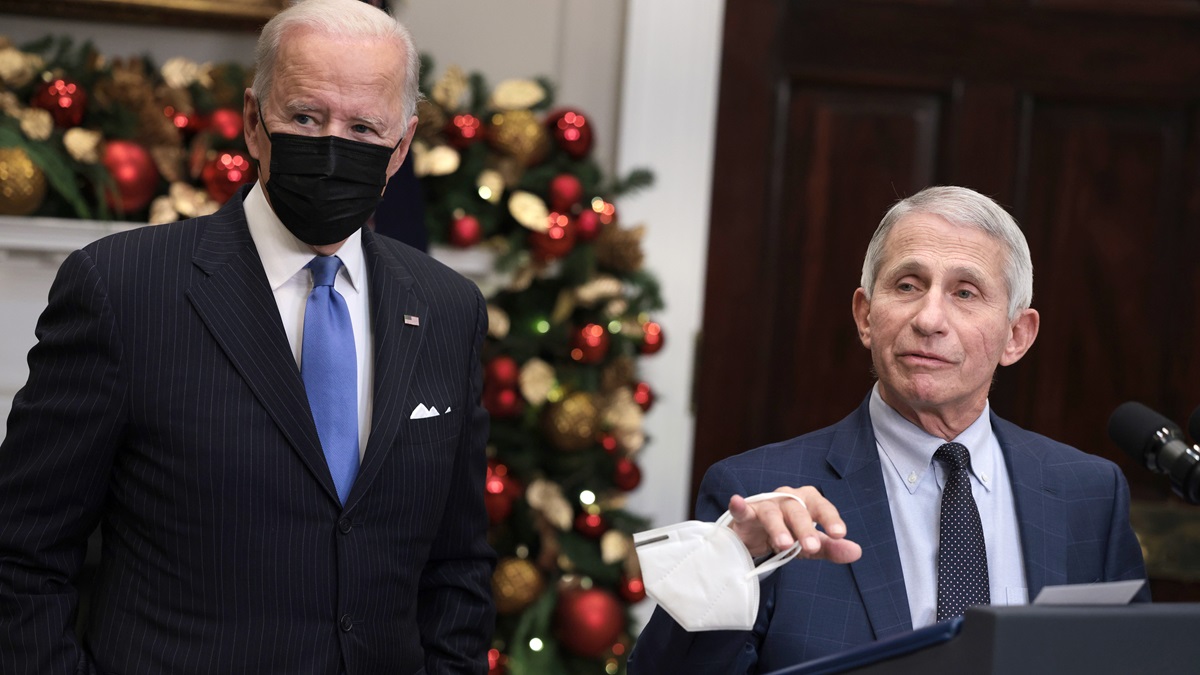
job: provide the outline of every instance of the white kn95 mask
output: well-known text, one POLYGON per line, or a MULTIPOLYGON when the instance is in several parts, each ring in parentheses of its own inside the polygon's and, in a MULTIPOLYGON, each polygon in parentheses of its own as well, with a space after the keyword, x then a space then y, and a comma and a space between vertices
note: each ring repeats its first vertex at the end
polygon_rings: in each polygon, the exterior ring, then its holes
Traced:
MULTIPOLYGON (((730 527, 733 515, 727 510, 716 522, 688 521, 635 534, 634 542, 646 591, 673 619, 689 632, 720 630, 751 630, 758 613, 760 598, 760 581, 800 554, 800 542, 755 566, 749 551, 730 527)), ((803 500, 793 494, 773 492, 747 497, 747 503, 779 498, 792 498, 804 505, 803 500)))

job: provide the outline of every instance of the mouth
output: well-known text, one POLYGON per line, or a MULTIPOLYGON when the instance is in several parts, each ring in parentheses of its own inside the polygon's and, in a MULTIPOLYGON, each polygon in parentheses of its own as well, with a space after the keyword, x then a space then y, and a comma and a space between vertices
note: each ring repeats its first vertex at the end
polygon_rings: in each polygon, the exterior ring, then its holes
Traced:
POLYGON ((899 359, 904 362, 918 366, 941 366, 950 365, 951 361, 943 357, 933 353, 918 351, 899 353, 899 359))

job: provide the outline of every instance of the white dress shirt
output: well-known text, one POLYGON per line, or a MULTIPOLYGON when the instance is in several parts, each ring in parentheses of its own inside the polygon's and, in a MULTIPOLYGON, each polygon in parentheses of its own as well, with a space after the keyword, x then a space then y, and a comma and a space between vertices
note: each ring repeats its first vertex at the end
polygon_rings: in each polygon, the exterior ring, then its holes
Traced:
MULTIPOLYGON (((243 204, 250 232, 277 304, 284 329, 298 367, 301 363, 304 318, 308 295, 312 289, 312 274, 305 267, 316 255, 309 246, 297 239, 282 223, 271 208, 259 182, 247 194, 243 204)), ((371 426, 373 367, 373 343, 370 326, 368 279, 362 247, 361 229, 355 231, 335 254, 344 263, 336 278, 334 289, 346 300, 354 333, 358 380, 358 417, 360 462, 364 454, 371 426)))
POLYGON ((932 457, 943 443, 954 441, 966 446, 970 454, 972 494, 976 501, 984 534, 989 576, 991 603, 995 605, 1027 604, 1027 589, 1017 516, 1008 472, 1000 446, 990 424, 990 406, 986 405, 980 417, 955 439, 941 439, 930 435, 906 419, 881 399, 877 383, 871 395, 869 406, 900 556, 913 627, 918 628, 936 623, 937 579, 941 496, 947 477, 946 469, 932 457))

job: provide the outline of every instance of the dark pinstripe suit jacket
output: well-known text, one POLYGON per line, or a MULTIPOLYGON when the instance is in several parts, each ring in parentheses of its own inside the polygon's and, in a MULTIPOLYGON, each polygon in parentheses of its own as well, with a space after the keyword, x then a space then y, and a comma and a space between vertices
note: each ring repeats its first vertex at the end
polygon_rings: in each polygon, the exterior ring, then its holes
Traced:
MULTIPOLYGON (((848 566, 820 561, 796 561, 785 566, 763 582, 759 614, 754 630, 687 633, 659 608, 641 635, 630 660, 630 675, 765 673, 911 630, 911 618, 896 539, 868 407, 869 397, 854 413, 831 427, 718 462, 704 476, 696 512, 701 520, 715 521, 727 508, 730 496, 768 492, 780 486, 815 485, 838 509, 852 538, 863 546, 862 558, 848 566)), ((1129 494, 1124 477, 1114 464, 1013 425, 992 414, 991 421, 1009 469, 1019 527, 1030 599, 1047 585, 1145 578, 1141 550, 1129 522, 1129 494)), ((1139 598, 1149 600, 1148 589, 1139 598)))
POLYGON ((490 583, 494 554, 487 542, 483 488, 488 417, 481 407, 480 349, 486 328, 486 306, 475 286, 438 263, 394 241, 364 231, 375 353, 373 428, 346 508, 341 507, 323 455, 303 385, 237 198, 214 216, 107 237, 71 255, 62 266, 37 329, 39 342, 29 355, 30 380, 16 397, 0 455, 0 671, 6 675, 90 672, 131 674, 240 673, 484 673, 493 620, 490 583), (78 597, 71 581, 80 568, 86 537, 100 521, 104 544, 90 624, 82 637, 70 628, 78 597), (418 404, 446 411, 435 418, 409 419, 418 404), (419 326, 405 325, 405 314, 419 317, 419 326))

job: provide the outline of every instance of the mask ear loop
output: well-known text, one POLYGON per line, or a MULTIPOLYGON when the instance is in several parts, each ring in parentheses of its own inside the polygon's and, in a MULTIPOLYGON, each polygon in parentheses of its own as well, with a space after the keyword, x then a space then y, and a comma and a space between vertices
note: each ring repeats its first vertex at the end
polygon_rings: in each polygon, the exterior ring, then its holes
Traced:
MULTIPOLYGON (((757 575, 760 580, 768 577, 777 569, 797 557, 801 551, 801 543, 797 540, 791 547, 774 555, 770 558, 764 561, 754 569, 746 573, 745 578, 748 579, 757 575)), ((775 492, 769 492, 751 496, 744 499, 748 504, 771 499, 786 498, 793 499, 807 510, 807 506, 801 498, 791 493, 775 492)), ((732 512, 726 511, 715 523, 720 527, 727 527, 732 521, 732 512)))

